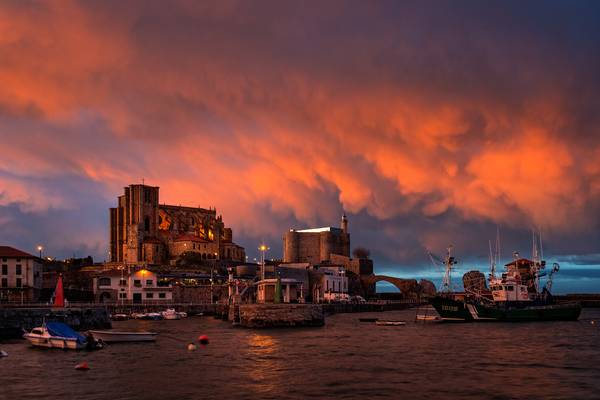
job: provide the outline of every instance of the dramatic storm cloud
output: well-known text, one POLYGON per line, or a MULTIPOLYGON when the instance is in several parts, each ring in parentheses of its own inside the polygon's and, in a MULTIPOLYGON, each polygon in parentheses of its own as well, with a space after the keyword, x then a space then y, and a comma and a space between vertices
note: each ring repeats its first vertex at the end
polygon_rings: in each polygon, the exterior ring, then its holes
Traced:
MULTIPOLYGON (((378 270, 408 276, 426 268, 425 248, 441 252, 449 244, 454 244, 460 257, 483 269, 488 242, 500 225, 505 259, 517 248, 528 256, 533 228, 543 230, 547 254, 570 262, 600 254, 600 52, 600 8, 596 2, 338 2, 225 1, 205 2, 66 1, 54 2, 6 1, 0 5, 0 241, 31 251, 37 243, 44 243, 50 253, 60 256, 91 254, 102 259, 107 252, 108 209, 125 186, 142 181, 161 187, 161 202, 216 207, 250 256, 263 237, 280 256, 281 234, 291 227, 338 224, 342 211, 349 213, 353 244, 371 248, 378 270)), ((575 276, 598 280, 598 275, 579 268, 575 276)))

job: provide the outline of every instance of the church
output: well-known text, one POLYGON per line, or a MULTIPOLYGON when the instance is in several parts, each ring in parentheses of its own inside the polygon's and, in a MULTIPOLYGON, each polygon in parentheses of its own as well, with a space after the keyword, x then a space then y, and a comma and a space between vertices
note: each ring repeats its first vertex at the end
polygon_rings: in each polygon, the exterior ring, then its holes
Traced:
POLYGON ((225 228, 221 214, 217 216, 216 209, 209 209, 159 204, 159 188, 142 184, 133 184, 124 188, 124 194, 118 197, 118 207, 110 209, 110 261, 118 263, 158 265, 170 263, 182 254, 188 252, 198 253, 203 260, 227 260, 245 262, 245 249, 234 243, 231 228, 225 228))

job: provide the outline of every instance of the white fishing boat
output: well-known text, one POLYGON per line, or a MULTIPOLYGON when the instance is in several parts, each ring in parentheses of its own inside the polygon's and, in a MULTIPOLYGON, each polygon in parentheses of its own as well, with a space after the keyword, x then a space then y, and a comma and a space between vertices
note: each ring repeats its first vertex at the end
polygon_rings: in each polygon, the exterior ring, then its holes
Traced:
POLYGON ((23 337, 29 341, 33 346, 40 347, 70 349, 76 350, 85 348, 87 344, 87 341, 85 337, 64 324, 56 322, 43 323, 43 326, 32 329, 31 332, 24 334, 23 337))
POLYGON ((189 315, 185 312, 178 312, 179 316, 182 318, 187 318, 188 316, 189 315))
POLYGON ((156 339, 157 333, 153 332, 146 332, 124 331, 100 330, 91 330, 87 332, 89 332, 96 340, 108 343, 119 342, 140 342, 155 341, 156 339))
POLYGON ((2 350, 0 350, 0 358, 5 357, 9 356, 8 355, 8 353, 6 351, 2 350))
POLYGON ((162 312, 161 314, 164 320, 177 320, 181 319, 181 315, 174 309, 166 309, 168 310, 162 312))
POLYGON ((111 315, 111 320, 116 321, 122 321, 130 319, 128 318, 130 317, 126 314, 122 313, 119 313, 111 315))
POLYGON ((401 326, 406 325, 406 322, 405 321, 401 321, 383 320, 378 320, 374 323, 376 323, 376 325, 385 326, 401 326))

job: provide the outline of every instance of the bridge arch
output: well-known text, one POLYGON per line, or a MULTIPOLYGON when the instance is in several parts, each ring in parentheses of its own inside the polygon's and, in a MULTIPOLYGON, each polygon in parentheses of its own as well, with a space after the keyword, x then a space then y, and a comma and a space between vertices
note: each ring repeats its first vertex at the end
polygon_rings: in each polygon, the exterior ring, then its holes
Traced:
POLYGON ((371 275, 369 276, 362 276, 361 279, 362 282, 367 285, 371 285, 381 281, 384 281, 392 284, 400 290, 400 293, 406 294, 411 293, 415 293, 419 292, 419 285, 415 279, 405 279, 394 277, 387 276, 383 275, 371 275))

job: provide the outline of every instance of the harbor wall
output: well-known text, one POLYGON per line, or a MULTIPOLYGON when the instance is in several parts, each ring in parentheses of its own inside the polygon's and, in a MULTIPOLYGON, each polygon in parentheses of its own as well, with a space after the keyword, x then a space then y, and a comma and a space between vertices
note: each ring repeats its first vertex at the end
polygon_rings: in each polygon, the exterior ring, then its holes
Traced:
POLYGON ((49 322, 62 322, 70 326, 79 331, 84 331, 90 329, 100 329, 111 328, 111 322, 108 311, 103 307, 75 308, 54 309, 49 307, 47 308, 0 308, 0 338, 12 338, 21 337, 23 333, 23 329, 28 331, 34 328, 42 325, 44 321, 49 322))
POLYGON ((242 304, 236 307, 238 316, 230 317, 241 326, 249 328, 299 327, 310 326, 324 326, 325 319, 322 305, 316 304, 242 304))

